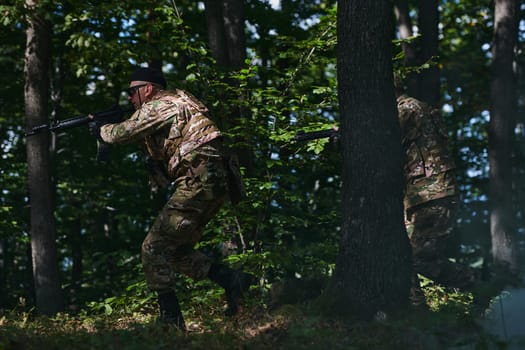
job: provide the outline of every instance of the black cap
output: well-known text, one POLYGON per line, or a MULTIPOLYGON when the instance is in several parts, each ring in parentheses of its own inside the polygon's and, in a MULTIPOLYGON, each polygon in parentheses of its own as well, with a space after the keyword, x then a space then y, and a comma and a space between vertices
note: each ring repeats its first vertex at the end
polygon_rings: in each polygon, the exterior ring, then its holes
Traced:
POLYGON ((143 81, 153 83, 162 86, 165 90, 166 86, 166 81, 164 77, 162 72, 152 68, 146 67, 140 67, 133 72, 130 78, 130 81, 143 81))

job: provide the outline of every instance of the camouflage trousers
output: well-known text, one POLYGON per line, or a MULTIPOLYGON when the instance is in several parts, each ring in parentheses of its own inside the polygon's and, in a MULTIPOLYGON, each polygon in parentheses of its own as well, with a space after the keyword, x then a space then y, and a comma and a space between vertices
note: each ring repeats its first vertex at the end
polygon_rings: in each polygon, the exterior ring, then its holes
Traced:
POLYGON ((405 223, 412 247, 413 259, 413 266, 415 273, 423 275, 440 284, 461 288, 472 281, 474 276, 471 268, 449 261, 449 255, 452 235, 457 215, 458 199, 456 196, 449 196, 418 205, 407 210, 405 223))
POLYGON ((407 209, 406 214, 405 223, 407 231, 413 250, 414 256, 429 257, 426 259, 436 259, 444 254, 444 250, 451 235, 456 221, 458 202, 456 196, 451 196, 429 201, 407 209))
POLYGON ((227 197, 227 191, 225 179, 225 171, 220 151, 211 145, 204 145, 184 157, 178 170, 175 182, 175 191, 157 217, 142 245, 142 263, 148 287, 152 290, 163 291, 173 288, 175 281, 176 273, 182 273, 197 280, 206 278, 211 264, 210 258, 193 247, 201 238, 206 224, 215 216, 227 197))

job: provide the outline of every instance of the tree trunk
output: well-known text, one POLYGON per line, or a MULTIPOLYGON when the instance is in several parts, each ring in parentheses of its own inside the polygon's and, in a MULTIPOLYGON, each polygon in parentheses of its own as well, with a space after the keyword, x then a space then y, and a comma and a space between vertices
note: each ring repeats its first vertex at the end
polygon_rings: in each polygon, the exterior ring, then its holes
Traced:
MULTIPOLYGON (((246 56, 246 41, 244 32, 245 28, 244 23, 244 9, 243 0, 207 0, 205 3, 205 9, 208 33, 208 42, 213 56, 216 60, 218 66, 226 70, 235 70, 243 67, 246 56)), ((233 142, 241 146, 234 146, 234 151, 239 157, 239 162, 246 170, 246 174, 251 177, 254 173, 253 151, 245 145, 252 144, 242 136, 238 136, 233 142)), ((231 115, 230 119, 225 121, 225 126, 228 130, 233 126, 238 126, 240 122, 245 116, 247 111, 241 107, 237 110, 227 111, 223 115, 231 115)), ((230 96, 223 96, 224 101, 233 98, 230 96)), ((232 96, 236 99, 242 99, 242 96, 232 96)))
POLYGON ((244 30, 244 19, 243 0, 224 0, 223 5, 224 25, 226 40, 228 44, 228 53, 229 65, 236 70, 242 67, 246 58, 246 42, 244 30))
POLYGON ((0 241, 0 309, 7 307, 7 288, 6 290, 7 282, 7 269, 6 271, 7 263, 7 239, 3 237, 0 241))
POLYGON ((338 312, 349 313, 361 319, 369 319, 379 311, 390 311, 408 305, 411 273, 411 251, 403 220, 402 191, 403 187, 402 152, 392 76, 392 3, 384 1, 359 1, 341 0, 338 4, 337 30, 338 34, 337 66, 339 103, 341 119, 343 162, 343 229, 333 282, 328 294, 338 312))
POLYGON ((212 55, 215 59, 218 66, 225 67, 229 65, 228 52, 228 48, 223 20, 223 14, 222 10, 223 6, 222 1, 214 0, 205 0, 205 12, 207 24, 208 40, 208 44, 211 50, 212 55))
POLYGON ((491 84, 490 88, 491 100, 489 135, 490 194, 491 210, 490 221, 492 244, 492 253, 495 263, 506 265, 513 270, 517 270, 517 261, 514 211, 512 205, 513 182, 512 171, 512 141, 517 111, 517 102, 516 79, 513 71, 514 53, 518 32, 518 22, 519 0, 495 0, 495 19, 492 54, 493 58, 491 84))
POLYGON ((216 60, 219 66, 228 69, 238 69, 242 67, 246 58, 246 46, 244 30, 244 19, 243 0, 205 0, 205 10, 208 34, 208 43, 213 56, 216 60))
POLYGON ((147 22, 150 23, 149 28, 151 29, 146 32, 146 41, 149 47, 151 54, 148 60, 148 66, 162 72, 162 68, 163 58, 162 51, 159 47, 159 43, 160 39, 157 31, 153 30, 155 27, 155 23, 159 20, 153 9, 157 6, 155 1, 151 1, 151 8, 148 12, 147 17, 147 22))
POLYGON ((70 241, 71 247, 72 270, 71 271, 71 296, 72 300, 77 301, 78 295, 81 289, 83 272, 83 261, 82 238, 81 232, 82 228, 82 223, 80 219, 77 219, 72 222, 71 228, 71 232, 72 236, 70 241))
MULTIPOLYGON (((30 203, 30 226, 33 271, 37 312, 42 314, 51 315, 61 310, 62 306, 62 300, 60 291, 57 252, 55 237, 55 224, 53 214, 52 187, 50 171, 49 133, 42 132, 27 138, 28 183, 30 203)), ((49 69, 51 38, 51 26, 45 19, 43 14, 38 11, 38 1, 26 0, 26 6, 30 14, 28 27, 26 31, 27 39, 25 57, 25 110, 28 128, 48 122, 47 113, 47 105, 49 93, 49 69)))
MULTIPOLYGON (((413 36, 412 23, 409 12, 409 8, 407 0, 396 0, 394 4, 394 8, 399 30, 399 35, 400 39, 406 39, 413 36)), ((404 59, 403 63, 405 67, 412 67, 417 65, 417 46, 415 42, 403 43, 402 47, 404 54, 404 59)), ((405 80, 407 87, 407 93, 411 96, 415 96, 419 89, 418 84, 419 80, 416 72, 408 74, 405 80)))
MULTIPOLYGON (((422 37, 420 42, 421 48, 420 55, 420 62, 421 64, 438 55, 439 37, 439 21, 438 0, 421 0, 419 10, 419 19, 418 23, 422 37)), ((438 107, 440 102, 440 75, 439 68, 434 65, 428 69, 424 70, 421 74, 419 86, 419 94, 413 95, 434 107, 438 107)))

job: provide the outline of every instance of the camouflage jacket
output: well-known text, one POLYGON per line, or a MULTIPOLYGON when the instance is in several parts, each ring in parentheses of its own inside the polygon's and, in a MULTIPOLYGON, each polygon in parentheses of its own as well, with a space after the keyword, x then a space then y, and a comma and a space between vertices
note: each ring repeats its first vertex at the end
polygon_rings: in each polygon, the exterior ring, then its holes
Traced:
POLYGON ((144 140, 146 148, 151 158, 165 165, 168 176, 173 180, 177 171, 177 167, 183 157, 200 146, 221 136, 220 131, 208 116, 208 109, 196 98, 188 92, 178 89, 174 91, 159 91, 149 102, 145 103, 128 119, 121 123, 104 125, 101 129, 100 136, 106 143, 126 143, 144 140))
POLYGON ((416 99, 402 95, 397 100, 403 147, 406 154, 406 159, 404 172, 406 185, 404 203, 406 209, 428 201, 457 194, 457 186, 455 176, 455 164, 450 154, 448 146, 448 136, 441 116, 439 111, 416 99))

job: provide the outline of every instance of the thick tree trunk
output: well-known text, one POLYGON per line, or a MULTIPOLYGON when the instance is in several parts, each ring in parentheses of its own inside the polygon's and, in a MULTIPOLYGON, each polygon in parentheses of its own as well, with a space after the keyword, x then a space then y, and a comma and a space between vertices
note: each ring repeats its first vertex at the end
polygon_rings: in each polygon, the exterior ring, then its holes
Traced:
POLYGON ((380 311, 389 311, 408 305, 411 271, 411 251, 403 220, 402 190, 403 186, 402 163, 402 152, 392 76, 391 48, 393 3, 373 0, 361 1, 340 0, 338 4, 338 40, 337 65, 339 101, 341 121, 343 160, 343 229, 333 282, 328 294, 339 312, 348 312, 362 319, 368 319, 380 311))
MULTIPOLYGON (((43 132, 27 138, 28 181, 30 204, 31 240, 33 271, 36 299, 36 308, 39 313, 49 315, 53 314, 61 310, 62 304, 59 282, 57 251, 55 239, 55 226, 53 214, 53 198, 50 169, 49 133, 43 132)), ((47 123, 47 107, 49 92, 49 69, 51 38, 51 27, 42 14, 35 10, 39 5, 37 1, 26 0, 26 7, 30 10, 29 25, 26 32, 27 38, 25 58, 25 108, 28 129, 36 125, 47 123)))
POLYGON ((512 204, 513 183, 512 154, 512 142, 517 113, 516 88, 516 79, 513 71, 514 53, 518 32, 518 22, 519 0, 495 0, 495 20, 492 55, 491 104, 489 139, 490 189, 491 212, 490 217, 490 222, 492 242, 492 253, 495 263, 507 265, 513 270, 517 269, 516 237, 515 232, 515 216, 512 204))

